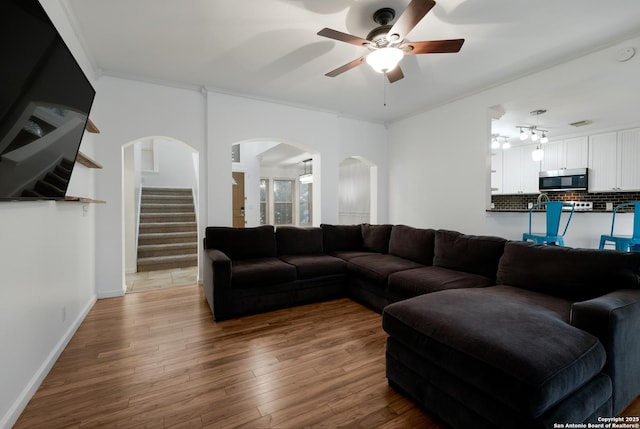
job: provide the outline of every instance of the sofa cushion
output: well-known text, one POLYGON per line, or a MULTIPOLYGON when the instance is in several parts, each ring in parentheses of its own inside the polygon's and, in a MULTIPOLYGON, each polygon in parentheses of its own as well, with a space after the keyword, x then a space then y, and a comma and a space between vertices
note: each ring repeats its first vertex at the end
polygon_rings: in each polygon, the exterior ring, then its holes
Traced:
POLYGON ((371 254, 371 255, 354 258, 348 261, 347 266, 349 271, 355 274, 382 284, 383 282, 386 287, 389 275, 395 272, 422 267, 423 265, 409 260, 386 254, 371 254))
POLYGON ((286 255, 280 256, 280 259, 289 264, 293 265, 296 269, 298 279, 306 279, 324 276, 346 274, 347 270, 347 265, 345 261, 338 258, 322 254, 314 255, 286 255))
POLYGON ((346 250, 358 250, 362 249, 362 233, 360 225, 338 225, 320 224, 323 234, 323 246, 325 252, 330 252, 346 250))
POLYGON ((402 299, 442 290, 450 289, 483 287, 490 286, 495 284, 493 279, 475 274, 434 266, 423 267, 394 273, 389 276, 389 292, 394 300, 402 299))
POLYGON ((248 228, 214 227, 207 227, 205 231, 205 247, 208 249, 217 249, 223 252, 232 260, 257 258, 276 257, 276 240, 273 226, 269 225, 259 226, 260 227, 248 228))
POLYGON ((386 306, 383 313, 383 328, 394 338, 424 357, 426 365, 434 365, 457 376, 485 394, 493 397, 516 412, 531 418, 538 417, 600 373, 606 359, 604 348, 596 337, 567 323, 566 319, 571 303, 563 299, 530 291, 502 286, 484 288, 448 290, 423 295, 386 306))
POLYGON ((363 249, 368 251, 380 253, 388 253, 390 234, 391 236, 392 225, 380 225, 362 224, 361 227, 362 240, 363 244, 363 249))
POLYGON ((359 257, 373 255, 378 253, 375 252, 371 252, 360 250, 352 250, 354 251, 346 250, 338 251, 329 252, 330 255, 341 259, 347 261, 359 257))
POLYGON ((415 228, 403 225, 394 225, 392 228, 389 241, 388 253, 392 255, 407 259, 426 265, 431 265, 433 262, 435 234, 435 230, 431 229, 423 229, 415 228))
POLYGON ((509 242, 505 247, 505 251, 498 268, 497 283, 510 285, 551 294, 574 301, 581 301, 594 298, 619 289, 638 289, 640 285, 640 253, 629 253, 607 250, 577 249, 555 246, 544 246, 521 242, 509 242))
POLYGON ((323 252, 323 233, 321 228, 305 228, 285 226, 281 226, 276 229, 276 239, 278 255, 314 254, 319 254, 323 252))
POLYGON ((296 267, 274 257, 272 258, 267 258, 245 259, 233 261, 231 269, 232 276, 231 288, 259 288, 294 281, 296 280, 296 267))
POLYGON ((433 265, 460 271, 476 274, 495 279, 497 269, 500 258, 503 252, 506 239, 497 237, 466 235, 455 231, 439 230, 435 234, 435 244, 433 265))

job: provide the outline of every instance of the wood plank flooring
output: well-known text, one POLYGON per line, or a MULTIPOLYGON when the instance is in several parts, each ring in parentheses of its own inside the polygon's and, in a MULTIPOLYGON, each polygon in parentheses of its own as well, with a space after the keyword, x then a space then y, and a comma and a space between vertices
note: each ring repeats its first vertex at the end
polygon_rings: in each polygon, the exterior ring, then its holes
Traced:
POLYGON ((381 327, 380 315, 349 300, 344 299, 215 323, 198 286, 186 286, 142 293, 98 301, 20 417, 15 428, 80 428, 103 427, 196 428, 330 428, 334 427, 395 428, 444 428, 412 403, 389 387, 385 378, 384 355, 386 336, 381 327))
MULTIPOLYGON (((215 323, 204 300, 201 287, 188 286, 147 292, 98 301, 22 414, 14 428, 217 428, 413 428, 446 429, 443 425, 387 385, 384 364, 385 334, 381 327, 380 315, 346 299, 305 306, 215 323)), ((636 401, 624 414, 638 416, 640 401, 636 401)))

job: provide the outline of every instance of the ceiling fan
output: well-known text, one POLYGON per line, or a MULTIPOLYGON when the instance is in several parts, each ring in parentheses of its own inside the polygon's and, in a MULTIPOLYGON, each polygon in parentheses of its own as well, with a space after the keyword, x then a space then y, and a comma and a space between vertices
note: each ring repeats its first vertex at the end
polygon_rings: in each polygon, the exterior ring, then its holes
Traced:
POLYGON ((366 61, 376 71, 385 74, 391 83, 403 78, 404 74, 398 64, 405 55, 410 55, 436 53, 449 53, 458 52, 464 43, 464 39, 409 42, 404 40, 406 36, 417 24, 436 4, 434 0, 412 0, 393 25, 388 24, 395 18, 395 10, 391 8, 383 8, 376 11, 373 16, 373 20, 380 25, 370 32, 365 39, 328 28, 323 29, 316 34, 324 37, 368 48, 371 52, 325 74, 325 76, 334 77, 354 68, 366 61))

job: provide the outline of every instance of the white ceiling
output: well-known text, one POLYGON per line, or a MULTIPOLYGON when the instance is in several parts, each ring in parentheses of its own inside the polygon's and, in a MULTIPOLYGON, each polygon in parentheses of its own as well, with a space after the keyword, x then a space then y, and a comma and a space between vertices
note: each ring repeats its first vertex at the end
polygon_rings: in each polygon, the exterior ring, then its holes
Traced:
MULTIPOLYGON (((325 27, 363 37, 376 26, 370 16, 381 7, 394 7, 398 15, 409 4, 407 0, 65 0, 71 20, 95 67, 106 74, 208 88, 212 90, 278 101, 375 121, 390 121, 565 61, 640 33, 640 0, 441 0, 407 36, 411 41, 462 38, 467 40, 459 53, 406 56, 401 63, 405 78, 391 85, 365 64, 334 78, 324 77, 325 73, 362 55, 366 49, 317 36, 316 32, 325 27)), ((515 100, 513 105, 504 107, 529 112, 532 104, 520 105, 515 100)), ((549 104, 535 108, 553 108, 549 104)))

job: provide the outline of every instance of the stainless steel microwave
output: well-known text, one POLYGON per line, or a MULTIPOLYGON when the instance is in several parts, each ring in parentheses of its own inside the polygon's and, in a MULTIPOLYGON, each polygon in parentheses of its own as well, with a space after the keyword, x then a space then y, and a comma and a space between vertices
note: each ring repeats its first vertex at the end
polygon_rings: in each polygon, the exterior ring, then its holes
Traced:
POLYGON ((584 168, 578 169, 569 169, 542 171, 539 174, 539 188, 540 192, 547 191, 584 190, 587 190, 588 184, 588 169, 584 168))

